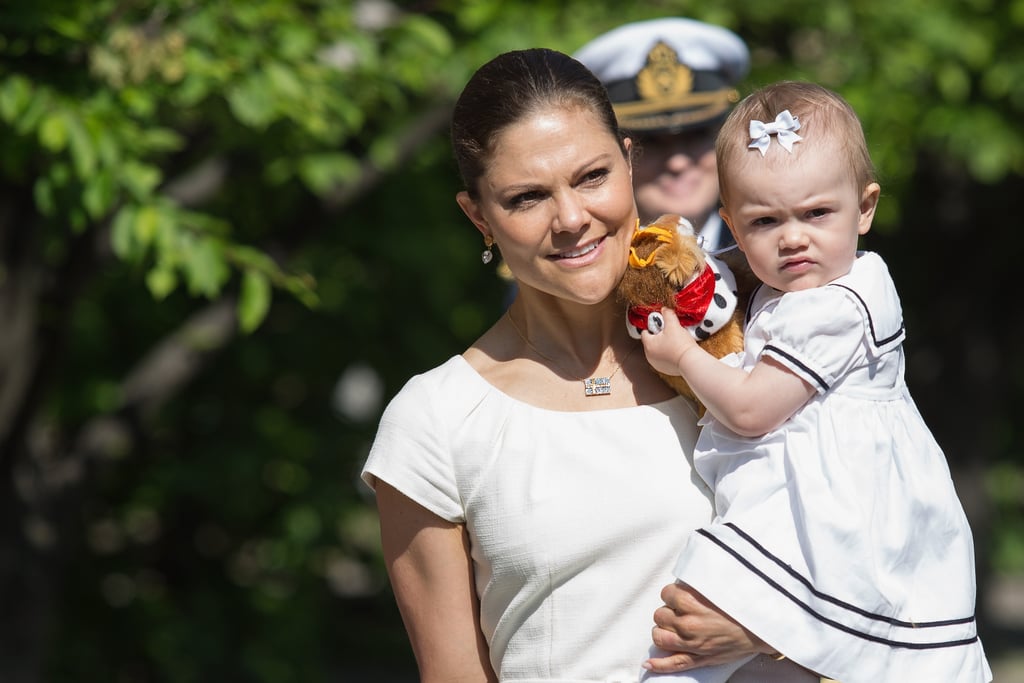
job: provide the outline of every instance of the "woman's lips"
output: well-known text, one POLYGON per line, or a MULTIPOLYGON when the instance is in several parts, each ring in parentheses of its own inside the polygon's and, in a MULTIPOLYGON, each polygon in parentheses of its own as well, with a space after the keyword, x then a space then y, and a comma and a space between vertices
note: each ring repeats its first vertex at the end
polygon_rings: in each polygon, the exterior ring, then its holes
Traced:
POLYGON ((589 253, 597 249, 600 243, 605 238, 601 238, 600 240, 593 241, 570 250, 563 251, 553 255, 551 258, 560 260, 577 258, 589 253))

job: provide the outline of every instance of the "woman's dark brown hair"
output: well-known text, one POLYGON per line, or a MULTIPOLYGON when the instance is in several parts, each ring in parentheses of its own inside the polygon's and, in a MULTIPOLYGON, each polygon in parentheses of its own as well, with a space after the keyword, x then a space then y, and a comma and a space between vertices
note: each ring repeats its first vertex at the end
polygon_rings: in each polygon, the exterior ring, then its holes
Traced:
POLYGON ((472 199, 478 197, 478 182, 490 160, 494 141, 504 129, 529 115, 551 107, 580 108, 592 111, 616 139, 625 154, 625 149, 614 112, 603 85, 584 65, 567 55, 550 49, 534 48, 503 53, 478 69, 464 88, 454 107, 451 125, 451 137, 455 157, 464 186, 472 199))

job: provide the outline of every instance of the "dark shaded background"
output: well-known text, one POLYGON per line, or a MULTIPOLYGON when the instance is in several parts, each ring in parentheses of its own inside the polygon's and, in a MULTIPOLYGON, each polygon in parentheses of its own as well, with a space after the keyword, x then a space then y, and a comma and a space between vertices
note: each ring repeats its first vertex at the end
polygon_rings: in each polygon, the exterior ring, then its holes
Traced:
POLYGON ((408 377, 459 353, 496 318, 506 285, 479 262, 480 239, 452 201, 458 188, 445 133, 450 103, 472 70, 499 51, 538 44, 571 51, 596 34, 626 20, 678 14, 720 22, 749 39, 754 64, 742 91, 782 77, 814 79, 843 93, 860 112, 883 183, 882 206, 864 246, 884 254, 902 294, 908 331, 908 384, 945 450, 977 537, 981 633, 1002 681, 1020 680, 1024 627, 1024 462, 1019 422, 1024 375, 1015 260, 1022 251, 1024 67, 1024 13, 1010 3, 841 0, 650 2, 640 9, 610 2, 379 2, 176 0, 15 0, 0 7, 0 499, 0 678, 6 682, 292 681, 413 680, 413 662, 382 567, 374 502, 357 477, 384 403, 408 377))

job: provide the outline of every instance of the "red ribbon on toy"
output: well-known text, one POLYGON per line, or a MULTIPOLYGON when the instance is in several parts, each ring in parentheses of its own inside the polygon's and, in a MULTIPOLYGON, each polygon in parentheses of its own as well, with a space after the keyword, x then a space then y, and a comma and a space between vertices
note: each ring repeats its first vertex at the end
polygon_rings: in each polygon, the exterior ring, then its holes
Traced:
MULTIPOLYGON (((681 325, 685 327, 699 324, 703 320, 713 298, 715 287, 715 278, 711 266, 705 265, 703 271, 691 282, 677 292, 675 296, 675 305, 674 309, 681 325)), ((633 306, 628 309, 627 316, 630 324, 641 330, 647 330, 647 319, 650 313, 660 311, 662 307, 646 306, 633 306)))

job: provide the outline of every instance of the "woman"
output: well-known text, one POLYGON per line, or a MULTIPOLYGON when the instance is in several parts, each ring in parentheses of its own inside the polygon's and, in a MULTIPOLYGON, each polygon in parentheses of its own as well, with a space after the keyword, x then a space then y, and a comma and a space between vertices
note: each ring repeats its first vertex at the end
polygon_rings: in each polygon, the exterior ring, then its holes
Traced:
MULTIPOLYGON (((671 391, 651 370, 628 333, 613 291, 624 270, 637 215, 632 196, 628 140, 622 138, 602 84, 582 65, 559 52, 536 49, 503 54, 482 67, 468 83, 453 112, 452 140, 465 188, 456 199, 484 239, 486 264, 495 244, 517 280, 517 295, 506 313, 464 353, 411 380, 387 407, 363 475, 377 493, 385 560, 423 681, 636 681, 641 653, 651 644, 651 619, 686 531, 711 520, 710 494, 690 468, 697 423, 694 406, 671 391)), ((674 607, 657 609, 655 640, 663 647, 691 652, 663 662, 665 669, 724 661, 767 649, 760 641, 680 587, 670 587, 661 598, 674 607)))

